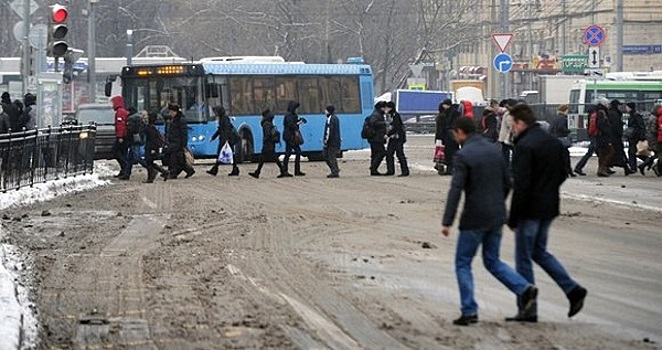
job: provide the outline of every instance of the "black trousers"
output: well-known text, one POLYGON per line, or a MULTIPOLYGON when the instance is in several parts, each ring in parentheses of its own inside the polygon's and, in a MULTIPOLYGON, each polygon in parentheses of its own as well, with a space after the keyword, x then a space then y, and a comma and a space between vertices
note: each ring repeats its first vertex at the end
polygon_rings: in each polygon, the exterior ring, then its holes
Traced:
POLYGON ((398 161, 400 165, 401 170, 401 174, 405 175, 409 174, 409 170, 406 157, 404 151, 404 143, 396 139, 392 139, 388 141, 386 158, 387 168, 387 174, 395 174, 395 159, 394 155, 397 156, 398 161))
POLYGON ((371 150, 371 160, 370 173, 377 173, 380 166, 386 155, 386 150, 383 142, 370 142, 371 150))
MULTIPOLYGON (((233 160, 232 164, 233 168, 233 173, 239 171, 237 164, 237 160, 238 156, 235 151, 236 151, 236 144, 229 144, 233 154, 233 160)), ((218 171, 218 169, 221 164, 218 159, 219 159, 222 147, 221 145, 217 151, 217 160, 213 167, 210 170, 210 172, 216 174, 218 171)), ((225 142, 223 142, 224 146, 225 142)))
POLYGON ((283 163, 282 169, 283 173, 287 173, 289 171, 288 169, 289 159, 293 152, 295 153, 295 173, 300 173, 301 171, 300 165, 301 155, 302 151, 300 146, 293 143, 287 142, 286 145, 286 150, 285 157, 283 163))
POLYGON ((337 159, 337 155, 340 151, 338 147, 332 146, 325 146, 323 150, 323 156, 326 162, 326 163, 330 170, 331 174, 338 175, 340 171, 338 165, 337 159))
POLYGON ((157 154, 146 154, 143 162, 139 162, 144 167, 145 167, 148 173, 148 180, 153 181, 156 177, 157 173, 160 173, 166 176, 169 174, 164 168, 154 162, 159 159, 157 154))
POLYGON ((188 175, 192 174, 195 170, 187 164, 185 155, 183 149, 180 150, 171 150, 168 165, 169 163, 169 174, 171 178, 175 178, 183 171, 188 175))
POLYGON ((638 141, 631 139, 627 141, 629 141, 628 150, 628 161, 630 168, 630 169, 635 170, 637 169, 637 145, 638 141))
POLYGON ((120 169, 120 173, 124 175, 124 170, 126 166, 126 161, 128 154, 128 147, 129 149, 128 143, 125 139, 121 144, 117 138, 112 151, 114 159, 119 163, 120 169))
POLYGON ((267 148, 266 150, 263 146, 262 152, 260 156, 258 166, 255 172, 255 173, 260 174, 261 171, 265 162, 272 161, 274 161, 278 167, 280 172, 284 173, 283 169, 283 165, 280 160, 279 160, 275 151, 275 149, 271 149, 267 148))

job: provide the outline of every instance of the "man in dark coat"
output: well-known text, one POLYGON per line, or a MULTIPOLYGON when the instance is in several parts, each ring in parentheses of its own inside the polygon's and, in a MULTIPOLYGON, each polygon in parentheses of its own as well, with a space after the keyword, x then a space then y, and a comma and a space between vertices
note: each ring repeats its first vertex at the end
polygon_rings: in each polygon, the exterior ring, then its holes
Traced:
POLYGON ((609 168, 615 153, 613 145, 613 136, 612 127, 609 119, 607 106, 610 102, 605 98, 599 99, 596 107, 597 119, 596 123, 598 131, 598 135, 596 137, 596 145, 598 156, 598 162, 599 164, 597 174, 598 177, 609 177, 611 174, 609 168))
POLYGON ((459 105, 453 104, 450 99, 443 100, 439 107, 439 114, 437 117, 437 128, 436 139, 441 139, 445 147, 446 162, 447 166, 444 175, 452 175, 453 164, 455 153, 459 150, 459 146, 455 140, 452 133, 452 127, 455 120, 461 116, 459 105))
POLYGON ((4 110, 3 106, 1 104, 0 106, 0 135, 3 134, 8 133, 11 127, 10 123, 9 116, 4 110))
POLYGON ((394 155, 397 157, 400 164, 401 172, 400 177, 404 177, 409 176, 409 170, 407 160, 404 151, 404 145, 406 142, 406 132, 404 123, 400 115, 396 110, 396 106, 394 102, 390 101, 386 103, 386 112, 387 118, 390 122, 387 133, 388 140, 386 157, 387 171, 386 175, 395 175, 395 162, 394 155))
POLYGON ((233 153, 233 161, 232 163, 233 169, 227 176, 238 176, 240 172, 237 163, 238 155, 235 153, 236 145, 239 141, 239 136, 223 106, 217 106, 212 109, 217 116, 218 124, 217 130, 213 135, 210 140, 210 142, 214 142, 218 137, 219 141, 217 151, 217 161, 211 169, 206 172, 209 174, 215 176, 218 174, 218 168, 221 163, 219 160, 221 151, 227 141, 233 153))
POLYGON ((612 145, 614 149, 614 157, 608 166, 622 167, 626 176, 635 173, 636 171, 630 168, 624 148, 623 139, 623 128, 624 124, 623 119, 623 114, 619 107, 623 104, 618 100, 613 100, 610 104, 608 115, 611 127, 612 145))
POLYGON ((327 118, 326 120, 324 134, 324 143, 323 154, 330 171, 328 178, 338 178, 340 170, 339 169, 337 160, 337 156, 341 148, 341 140, 339 119, 335 114, 335 106, 329 104, 325 110, 327 118))
POLYGON ((169 175, 165 177, 166 180, 170 178, 172 179, 176 178, 183 170, 186 174, 185 178, 191 177, 196 171, 187 163, 185 153, 188 141, 188 128, 187 123, 182 113, 179 105, 175 104, 169 104, 168 107, 170 119, 171 121, 168 128, 166 138, 167 153, 169 154, 169 175))
POLYGON ((8 122, 9 122, 8 127, 12 132, 16 132, 20 131, 20 112, 11 100, 10 96, 8 92, 4 92, 1 97, 1 105, 5 114, 7 114, 8 122))
POLYGON ((263 131, 262 146, 258 167, 255 172, 250 172, 249 175, 254 178, 259 178, 263 166, 266 161, 275 161, 278 167, 280 174, 283 174, 283 166, 277 156, 275 150, 276 144, 280 142, 280 135, 274 124, 274 114, 268 109, 261 113, 262 115, 261 126, 263 131))
POLYGON ((304 118, 300 118, 296 110, 301 106, 298 102, 292 100, 288 102, 287 113, 284 118, 284 126, 283 139, 286 144, 286 148, 285 157, 283 161, 282 173, 279 176, 279 178, 288 177, 292 177, 288 170, 289 158, 294 151, 295 155, 295 176, 305 176, 306 174, 302 172, 300 167, 301 153, 301 146, 303 143, 303 138, 300 129, 300 124, 304 124, 307 122, 304 118))
POLYGON ((145 127, 144 131, 145 141, 145 155, 144 160, 139 161, 140 164, 147 169, 148 174, 147 179, 144 183, 153 183, 153 182, 159 172, 164 178, 169 173, 163 168, 154 162, 160 158, 160 153, 164 144, 164 139, 162 135, 156 127, 155 124, 158 118, 158 110, 153 110, 148 113, 148 123, 145 127))
MULTIPOLYGON (((516 271, 531 283, 535 283, 532 261, 536 262, 563 290, 570 302, 568 317, 572 317, 581 310, 587 291, 571 278, 559 261, 546 248, 549 237, 549 232, 553 219, 560 214, 560 187, 567 177, 565 159, 567 150, 558 139, 546 132, 537 124, 535 115, 531 107, 525 104, 519 104, 511 109, 515 138, 512 164, 513 184, 513 193, 508 226, 516 232, 516 271)), ((519 313, 506 321, 537 322, 537 309, 535 305, 528 310, 521 299, 518 301, 519 313)))
POLYGON ((476 134, 474 121, 464 117, 456 119, 453 126, 456 141, 463 146, 456 155, 455 168, 446 204, 442 225, 442 234, 448 237, 463 191, 465 195, 464 207, 461 218, 455 258, 455 268, 461 297, 461 317, 453 322, 454 324, 464 326, 478 322, 478 306, 474 299, 473 276, 471 270, 471 263, 480 245, 482 245, 483 263, 488 271, 509 289, 523 300, 524 310, 528 311, 534 304, 538 289, 498 258, 506 213, 505 201, 510 189, 510 179, 499 147, 476 134))
MULTIPOLYGON (((646 139, 646 124, 641 114, 636 109, 636 105, 633 101, 626 104, 626 110, 629 114, 628 123, 629 134, 627 136, 629 146, 628 149, 628 159, 631 170, 637 169, 637 143, 646 139)), ((644 175, 643 167, 640 167, 640 172, 644 175)))
POLYGON ((385 114, 386 102, 380 101, 375 104, 375 108, 369 118, 369 127, 371 131, 370 139, 368 139, 371 149, 371 155, 370 176, 379 176, 383 175, 378 170, 386 155, 385 143, 386 143, 387 124, 385 118, 385 114))

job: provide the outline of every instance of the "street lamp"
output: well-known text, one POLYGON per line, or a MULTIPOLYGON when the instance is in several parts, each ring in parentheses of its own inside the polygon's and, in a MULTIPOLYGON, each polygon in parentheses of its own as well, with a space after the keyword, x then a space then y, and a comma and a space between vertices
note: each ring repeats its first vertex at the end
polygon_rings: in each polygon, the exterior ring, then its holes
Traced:
POLYGON ((126 32, 127 36, 126 51, 126 56, 127 64, 129 67, 132 63, 133 49, 133 30, 129 29, 126 32))

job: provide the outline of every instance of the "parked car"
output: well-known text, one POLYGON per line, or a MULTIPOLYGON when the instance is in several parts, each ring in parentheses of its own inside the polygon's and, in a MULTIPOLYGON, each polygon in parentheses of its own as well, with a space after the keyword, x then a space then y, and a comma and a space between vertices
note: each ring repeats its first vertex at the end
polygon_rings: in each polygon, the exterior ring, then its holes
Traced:
POLYGON ((74 118, 74 122, 78 125, 87 125, 91 124, 96 125, 96 132, 94 148, 95 149, 94 160, 107 159, 113 159, 113 148, 115 141, 115 137, 114 118, 115 112, 110 104, 80 104, 77 109, 74 118))

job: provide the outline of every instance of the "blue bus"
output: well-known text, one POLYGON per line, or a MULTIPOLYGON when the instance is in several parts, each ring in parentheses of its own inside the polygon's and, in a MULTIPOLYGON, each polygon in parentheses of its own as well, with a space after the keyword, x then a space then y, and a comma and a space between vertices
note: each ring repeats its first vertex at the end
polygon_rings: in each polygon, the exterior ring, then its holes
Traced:
MULTIPOLYGON (((268 108, 276 115, 274 122, 282 134, 284 116, 288 102, 293 99, 300 103, 299 114, 309 122, 300 127, 305 141, 302 147, 303 155, 312 160, 321 159, 325 121, 324 108, 330 104, 335 105, 341 126, 342 145, 341 151, 367 148, 367 143, 360 136, 363 120, 373 110, 374 88, 371 66, 363 64, 314 64, 279 62, 202 60, 196 63, 125 66, 121 72, 122 94, 128 106, 133 106, 138 110, 163 109, 169 102, 181 105, 189 126, 189 147, 196 158, 211 158, 216 156, 218 141, 209 142, 218 125, 211 108, 218 105, 224 106, 241 138, 240 157, 244 162, 254 160, 259 153, 262 145, 261 112, 268 108)), ((277 146, 277 152, 284 153, 284 142, 277 146)))

